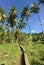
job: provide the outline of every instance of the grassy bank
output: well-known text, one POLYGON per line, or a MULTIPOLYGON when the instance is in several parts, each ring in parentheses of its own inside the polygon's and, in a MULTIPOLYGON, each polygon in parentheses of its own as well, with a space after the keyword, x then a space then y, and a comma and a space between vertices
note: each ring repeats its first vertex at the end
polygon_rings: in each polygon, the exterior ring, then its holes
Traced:
POLYGON ((44 65, 44 44, 38 44, 40 43, 36 44, 38 43, 32 43, 24 42, 26 43, 23 42, 22 44, 25 49, 25 53, 27 54, 29 61, 30 65, 44 65))
POLYGON ((20 65, 20 51, 17 45, 17 43, 10 44, 6 43, 7 44, 1 44, 0 47, 0 64, 4 64, 3 63, 6 65, 20 65))

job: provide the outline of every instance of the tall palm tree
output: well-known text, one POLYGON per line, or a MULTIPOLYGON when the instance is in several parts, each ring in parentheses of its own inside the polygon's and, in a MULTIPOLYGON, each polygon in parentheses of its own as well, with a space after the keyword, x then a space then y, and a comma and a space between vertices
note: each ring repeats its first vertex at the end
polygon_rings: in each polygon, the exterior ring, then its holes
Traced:
MULTIPOLYGON (((14 26, 16 26, 16 24, 17 12, 16 8, 13 6, 12 5, 9 9, 9 15, 7 19, 8 24, 10 24, 10 26, 12 29, 12 35, 13 37, 12 38, 14 39, 14 26)), ((12 41, 13 43, 13 40, 12 41)))
POLYGON ((33 13, 37 14, 40 24, 43 34, 44 36, 44 31, 42 26, 42 22, 39 16, 39 11, 40 9, 38 5, 34 2, 35 3, 31 4, 31 10, 30 8, 31 13, 33 13))
POLYGON ((29 24, 29 22, 27 21, 30 15, 30 11, 28 7, 29 6, 25 6, 22 10, 21 14, 21 18, 24 19, 25 18, 28 24, 29 29, 30 33, 30 40, 32 40, 31 31, 29 24))
POLYGON ((9 9, 9 15, 7 19, 9 24, 11 25, 9 26, 13 28, 16 24, 16 20, 17 14, 16 16, 17 12, 17 11, 14 6, 11 6, 9 9))
POLYGON ((2 42, 2 40, 3 28, 2 24, 4 24, 6 17, 6 15, 4 9, 0 7, 0 45, 2 42))

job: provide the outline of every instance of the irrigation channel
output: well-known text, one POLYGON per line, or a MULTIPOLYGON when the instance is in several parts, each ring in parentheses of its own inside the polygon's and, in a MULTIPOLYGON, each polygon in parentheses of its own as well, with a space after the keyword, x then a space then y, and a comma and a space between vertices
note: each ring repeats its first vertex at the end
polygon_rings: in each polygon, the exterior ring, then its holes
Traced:
POLYGON ((23 47, 20 45, 19 45, 21 52, 21 65, 30 65, 26 54, 23 47))

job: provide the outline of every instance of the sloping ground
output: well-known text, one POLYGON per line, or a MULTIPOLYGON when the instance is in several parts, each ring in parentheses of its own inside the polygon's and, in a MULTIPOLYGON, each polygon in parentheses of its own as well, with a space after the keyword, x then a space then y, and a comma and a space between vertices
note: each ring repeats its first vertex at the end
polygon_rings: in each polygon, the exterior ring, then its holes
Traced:
POLYGON ((27 54, 30 65, 44 65, 44 44, 41 44, 37 43, 39 44, 33 43, 34 44, 27 42, 23 42, 22 44, 25 49, 25 53, 27 54))
POLYGON ((7 43, 5 44, 0 45, 0 65, 2 64, 9 65, 20 65, 20 54, 21 56, 20 51, 17 45, 17 43, 9 44, 8 44, 7 43))
POLYGON ((19 47, 17 43, 9 44, 7 42, 6 44, 2 44, 0 45, 0 65, 2 64, 5 64, 5 65, 23 65, 23 63, 20 63, 25 61, 25 63, 28 63, 27 65, 30 63, 30 65, 44 65, 44 44, 40 44, 39 43, 37 44, 37 43, 29 43, 29 42, 23 42, 19 44, 22 44, 23 47, 26 50, 22 51, 23 53, 21 54, 21 50, 19 49, 19 47), (21 56, 23 57, 21 58, 21 56), (23 59, 25 60, 23 61, 23 59), (25 51, 25 52, 24 52, 25 51), (21 60, 22 59, 22 60, 21 60), (26 61, 27 60, 27 61, 26 61), (29 61, 29 62, 28 62, 29 61))

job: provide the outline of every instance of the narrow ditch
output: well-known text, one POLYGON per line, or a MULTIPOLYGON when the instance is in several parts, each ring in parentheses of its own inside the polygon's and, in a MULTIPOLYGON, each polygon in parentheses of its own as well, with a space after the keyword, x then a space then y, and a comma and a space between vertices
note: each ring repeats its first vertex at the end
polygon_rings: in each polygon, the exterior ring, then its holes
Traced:
POLYGON ((25 61, 25 57, 23 48, 19 45, 21 52, 21 65, 26 65, 25 61))

